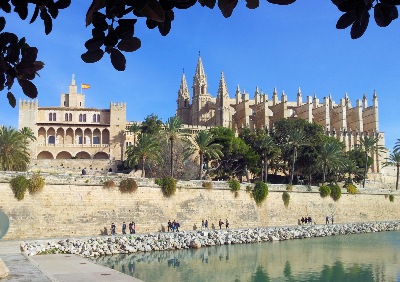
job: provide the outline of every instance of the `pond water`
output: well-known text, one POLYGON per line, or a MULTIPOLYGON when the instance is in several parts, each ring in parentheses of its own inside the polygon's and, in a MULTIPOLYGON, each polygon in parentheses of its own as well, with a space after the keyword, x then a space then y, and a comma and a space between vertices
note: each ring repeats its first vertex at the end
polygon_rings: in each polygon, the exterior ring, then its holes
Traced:
POLYGON ((148 282, 164 281, 188 281, 192 282, 203 281, 253 281, 257 282, 274 281, 400 281, 400 231, 337 236, 251 244, 212 246, 207 248, 143 253, 124 255, 105 256, 94 259, 96 263, 101 264, 148 282))

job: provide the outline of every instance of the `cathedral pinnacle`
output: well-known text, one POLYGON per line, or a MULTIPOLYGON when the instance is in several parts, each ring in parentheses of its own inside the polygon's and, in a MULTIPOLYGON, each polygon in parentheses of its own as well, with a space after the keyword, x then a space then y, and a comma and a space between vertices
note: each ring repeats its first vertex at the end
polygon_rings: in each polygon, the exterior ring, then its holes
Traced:
POLYGON ((273 95, 277 95, 277 91, 275 86, 273 90, 273 95))
POLYGON ((221 76, 219 84, 218 93, 217 95, 220 97, 225 98, 229 98, 228 90, 226 84, 226 82, 224 77, 224 73, 222 70, 221 75, 221 76))
POLYGON ((76 85, 75 80, 75 74, 72 74, 71 85, 76 85))
POLYGON ((377 97, 376 90, 374 88, 373 97, 375 100, 377 97))
POLYGON ((297 95, 299 96, 303 95, 302 94, 300 87, 298 87, 298 91, 297 95))
POLYGON ((195 77, 201 80, 206 78, 204 69, 201 57, 200 56, 199 54, 198 62, 196 68, 195 77))

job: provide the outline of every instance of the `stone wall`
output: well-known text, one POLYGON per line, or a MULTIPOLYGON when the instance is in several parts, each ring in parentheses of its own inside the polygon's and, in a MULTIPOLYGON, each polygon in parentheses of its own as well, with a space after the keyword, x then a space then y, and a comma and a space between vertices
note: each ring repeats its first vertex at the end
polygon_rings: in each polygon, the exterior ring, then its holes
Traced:
POLYGON ((383 190, 370 194, 363 193, 355 195, 343 194, 339 201, 335 202, 330 198, 321 199, 315 187, 312 192, 307 192, 305 187, 297 187, 290 193, 291 199, 287 209, 282 202, 282 193, 285 189, 284 185, 277 186, 271 185, 267 200, 259 208, 245 190, 246 184, 242 185, 241 190, 235 197, 224 182, 215 182, 213 190, 203 189, 200 181, 178 182, 179 188, 173 197, 165 198, 160 189, 152 180, 138 179, 139 189, 133 194, 121 194, 117 188, 106 189, 93 177, 87 182, 84 177, 76 177, 77 181, 57 181, 49 177, 43 190, 40 194, 32 196, 27 193, 22 201, 16 201, 8 182, 0 183, 0 209, 10 217, 10 228, 4 239, 38 238, 80 236, 90 236, 100 234, 105 231, 109 232, 111 221, 117 224, 117 233, 121 232, 122 221, 135 221, 138 233, 157 231, 164 229, 168 220, 177 220, 181 225, 181 229, 192 230, 200 227, 201 219, 208 219, 210 227, 217 227, 218 220, 228 218, 232 228, 265 226, 296 225, 299 217, 310 216, 319 224, 324 222, 327 215, 334 215, 335 222, 348 222, 400 220, 399 194, 395 192, 395 200, 391 203, 385 194, 390 192, 383 190))

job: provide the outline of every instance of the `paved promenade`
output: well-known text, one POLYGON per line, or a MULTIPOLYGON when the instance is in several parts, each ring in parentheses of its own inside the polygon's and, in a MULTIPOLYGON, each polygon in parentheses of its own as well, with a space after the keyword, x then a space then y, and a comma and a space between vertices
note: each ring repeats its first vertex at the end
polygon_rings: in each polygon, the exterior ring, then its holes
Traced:
POLYGON ((28 282, 44 282, 57 281, 64 282, 87 281, 104 281, 123 282, 130 281, 140 282, 141 280, 132 277, 106 267, 95 264, 86 259, 77 256, 64 254, 50 255, 42 255, 31 257, 27 257, 22 254, 19 246, 21 241, 0 241, 0 257, 6 265, 10 271, 9 276, 5 279, 0 279, 0 282, 11 281, 20 282, 24 281, 28 282))

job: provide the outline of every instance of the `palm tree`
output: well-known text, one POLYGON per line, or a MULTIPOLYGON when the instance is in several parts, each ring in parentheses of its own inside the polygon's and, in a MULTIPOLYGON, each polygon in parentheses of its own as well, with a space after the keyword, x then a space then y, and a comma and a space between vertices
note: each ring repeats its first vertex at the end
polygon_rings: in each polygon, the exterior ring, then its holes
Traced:
POLYGON ((366 177, 366 176, 368 169, 368 156, 376 153, 379 155, 386 150, 383 146, 379 144, 380 138, 379 134, 374 135, 376 136, 371 136, 365 135, 360 137, 360 142, 358 145, 360 148, 364 150, 365 154, 365 162, 364 173, 363 178, 364 176, 363 183, 363 188, 365 187, 366 177))
POLYGON ((132 133, 133 133, 134 140, 133 144, 135 145, 136 144, 136 140, 137 134, 141 132, 141 126, 137 123, 133 123, 128 129, 129 132, 132 133))
POLYGON ((174 116, 169 118, 164 126, 164 130, 161 134, 166 137, 170 144, 170 176, 173 177, 174 167, 174 160, 173 156, 174 142, 179 139, 181 139, 187 136, 188 135, 182 132, 181 133, 182 126, 182 122, 181 120, 178 116, 174 116))
POLYGON ((398 190, 399 177, 400 163, 400 151, 396 150, 394 150, 393 153, 390 154, 389 158, 385 159, 387 160, 384 164, 384 166, 396 166, 396 190, 398 190))
POLYGON ((337 169, 342 166, 344 157, 343 150, 343 145, 335 139, 328 138, 321 146, 318 151, 318 156, 316 161, 317 165, 322 168, 323 176, 323 182, 325 185, 326 179, 326 174, 330 171, 337 169))
POLYGON ((303 129, 299 128, 295 128, 294 130, 289 133, 288 139, 286 144, 289 148, 293 150, 292 166, 291 171, 290 184, 294 183, 293 182, 294 172, 295 163, 297 158, 298 149, 303 146, 307 145, 308 143, 306 139, 306 135, 303 129))
POLYGON ((275 143, 273 138, 268 134, 265 131, 261 133, 263 134, 257 134, 255 144, 259 152, 260 150, 263 158, 263 170, 262 170, 264 174, 263 180, 266 184, 267 183, 268 175, 268 167, 269 155, 272 153, 276 153, 278 149, 278 148, 275 143))
POLYGON ((35 135, 31 128, 27 127, 23 127, 19 132, 28 140, 33 141, 37 140, 36 139, 35 135))
POLYGON ((4 170, 8 171, 12 170, 19 171, 23 171, 27 169, 29 163, 28 142, 24 135, 15 129, 11 127, 0 126, 0 170, 4 170))
POLYGON ((207 158, 209 160, 216 159, 220 159, 223 155, 222 150, 223 146, 217 143, 213 143, 215 139, 212 133, 206 130, 202 130, 197 133, 194 138, 190 138, 191 144, 186 151, 186 155, 198 155, 200 160, 199 175, 199 179, 202 180, 204 158, 207 158))
POLYGON ((127 164, 131 167, 140 163, 141 163, 141 168, 142 172, 141 177, 145 177, 145 163, 147 159, 152 159, 157 160, 161 158, 161 148, 160 143, 156 140, 154 136, 145 133, 141 133, 138 138, 137 144, 131 145, 128 147, 126 152, 127 156, 127 164))

